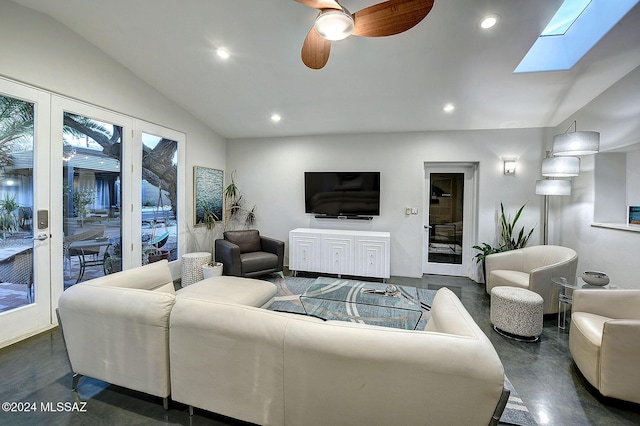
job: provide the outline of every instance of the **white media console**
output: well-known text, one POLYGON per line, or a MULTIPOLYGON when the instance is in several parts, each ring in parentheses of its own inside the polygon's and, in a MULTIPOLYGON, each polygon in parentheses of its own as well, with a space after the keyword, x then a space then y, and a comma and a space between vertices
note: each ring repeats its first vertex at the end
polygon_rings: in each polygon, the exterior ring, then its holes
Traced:
POLYGON ((324 229, 297 228, 289 232, 289 269, 294 273, 299 271, 324 273, 331 274, 381 278, 385 279, 390 277, 390 232, 336 230, 324 229))

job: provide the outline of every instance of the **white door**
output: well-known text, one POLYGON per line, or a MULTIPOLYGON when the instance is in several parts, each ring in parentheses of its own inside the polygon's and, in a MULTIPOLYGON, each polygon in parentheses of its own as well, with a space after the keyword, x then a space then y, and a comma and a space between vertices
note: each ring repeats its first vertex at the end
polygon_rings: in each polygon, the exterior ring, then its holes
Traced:
POLYGON ((425 177, 423 235, 424 246, 423 253, 423 273, 460 276, 470 276, 470 249, 469 242, 474 227, 475 207, 475 178, 477 165, 469 163, 425 163, 425 177))
POLYGON ((0 180, 0 348, 27 336, 35 334, 52 326, 50 252, 51 254, 49 182, 50 95, 41 91, 8 81, 0 79, 0 180))

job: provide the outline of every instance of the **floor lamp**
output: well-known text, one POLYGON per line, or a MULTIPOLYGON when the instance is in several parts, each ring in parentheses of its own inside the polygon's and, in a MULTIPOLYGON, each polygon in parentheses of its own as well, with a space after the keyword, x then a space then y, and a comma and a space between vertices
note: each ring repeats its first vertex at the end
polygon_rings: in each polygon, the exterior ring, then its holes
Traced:
POLYGON ((542 180, 537 180, 535 192, 538 195, 544 195, 544 201, 543 242, 544 246, 548 244, 548 226, 549 204, 549 196, 560 195, 571 195, 571 180, 553 179, 544 179, 542 180))
POLYGON ((560 195, 571 195, 571 181, 558 178, 579 176, 580 160, 577 156, 597 153, 599 149, 600 133, 591 131, 577 131, 577 125, 575 120, 564 133, 554 136, 552 152, 547 151, 546 156, 542 163, 542 174, 546 179, 536 181, 536 195, 544 195, 544 221, 543 225, 544 231, 543 244, 548 245, 548 224, 549 196, 560 195), (574 132, 569 132, 570 128, 574 126, 574 132))

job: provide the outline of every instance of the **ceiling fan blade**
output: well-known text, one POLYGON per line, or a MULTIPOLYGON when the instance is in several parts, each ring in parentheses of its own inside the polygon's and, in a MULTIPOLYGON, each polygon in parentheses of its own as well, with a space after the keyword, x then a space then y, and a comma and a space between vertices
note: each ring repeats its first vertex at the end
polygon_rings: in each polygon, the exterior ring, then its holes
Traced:
POLYGON ((320 69, 324 67, 328 61, 331 47, 331 42, 319 36, 313 27, 312 27, 304 41, 301 54, 302 62, 308 67, 314 69, 320 69))
POLYGON ((355 25, 353 35, 371 37, 378 37, 394 35, 408 30, 423 20, 433 7, 434 0, 389 0, 361 10, 353 14, 355 25))
POLYGON ((294 0, 309 7, 317 9, 333 9, 342 10, 341 6, 334 0, 294 0))

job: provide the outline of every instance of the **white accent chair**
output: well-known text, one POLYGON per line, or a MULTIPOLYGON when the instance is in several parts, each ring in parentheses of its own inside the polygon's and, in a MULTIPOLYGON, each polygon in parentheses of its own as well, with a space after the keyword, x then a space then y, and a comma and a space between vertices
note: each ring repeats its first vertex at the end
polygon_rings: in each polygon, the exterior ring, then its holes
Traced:
POLYGON ((523 288, 539 294, 544 300, 543 314, 558 313, 558 286, 551 282, 552 277, 574 278, 576 273, 578 257, 576 251, 566 247, 550 245, 540 245, 488 255, 485 259, 486 277, 486 292, 491 295, 491 289, 498 286, 507 286, 523 288))
POLYGON ((603 396, 615 398, 640 404, 640 289, 589 289, 591 290, 574 290, 569 341, 570 351, 576 365, 587 381, 597 389, 603 396))

